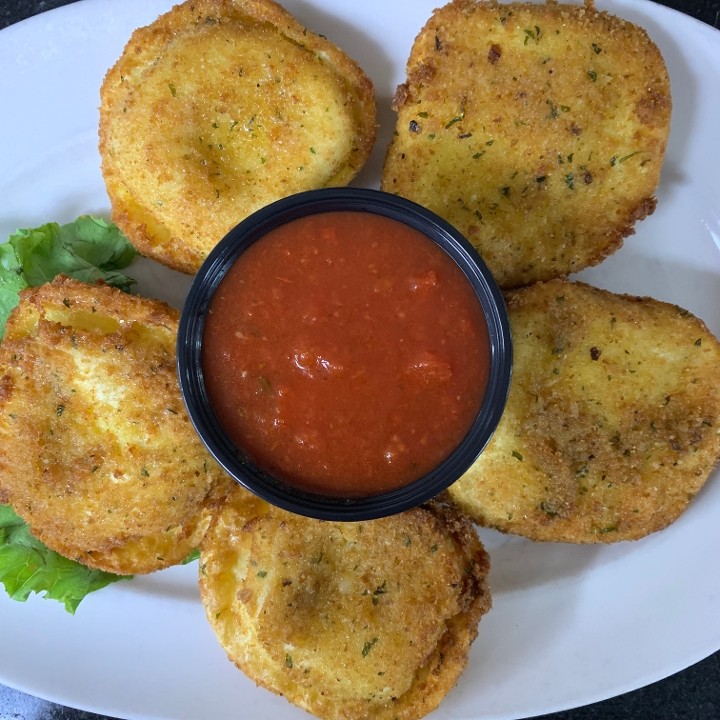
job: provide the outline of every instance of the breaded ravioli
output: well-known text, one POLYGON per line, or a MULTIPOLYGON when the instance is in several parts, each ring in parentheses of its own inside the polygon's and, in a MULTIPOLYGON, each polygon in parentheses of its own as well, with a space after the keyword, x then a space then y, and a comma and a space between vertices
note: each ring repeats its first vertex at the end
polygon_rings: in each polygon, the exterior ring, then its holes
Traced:
POLYGON ((257 683, 322 719, 343 720, 375 718, 405 720, 422 717, 435 708, 456 682, 463 669, 481 616, 489 610, 492 599, 486 582, 489 560, 471 524, 449 507, 433 504, 380 520, 344 523, 313 520, 274 507, 238 488, 216 516, 200 548, 200 590, 208 618, 228 657, 257 683))
POLYGON ((514 370, 507 407, 494 436, 472 468, 448 490, 457 505, 478 523, 538 540, 584 543, 632 540, 664 528, 678 518, 704 484, 720 457, 720 344, 700 320, 679 307, 648 298, 618 295, 579 283, 557 280, 517 290, 507 296, 514 343, 514 370))
POLYGON ((455 225, 477 247, 501 286, 511 288, 566 275, 597 263, 618 248, 637 222, 652 213, 669 131, 671 108, 669 78, 661 53, 642 28, 587 5, 478 2, 474 0, 456 0, 435 11, 414 42, 407 66, 407 81, 398 88, 393 104, 397 114, 396 132, 387 153, 381 188, 424 204, 455 225))
POLYGON ((103 174, 112 207, 112 218, 142 253, 180 271, 193 273, 225 233, 254 210, 292 193, 320 187, 346 185, 365 164, 375 139, 376 113, 373 83, 351 58, 321 35, 309 31, 273 0, 191 0, 180 4, 148 26, 136 30, 102 85, 99 132, 103 174))
POLYGON ((209 524, 211 509, 227 480, 195 434, 185 410, 176 379, 175 366, 177 312, 161 302, 134 297, 105 285, 90 285, 60 277, 49 284, 22 292, 20 303, 9 318, 0 351, 0 501, 11 504, 38 539, 57 552, 89 566, 121 574, 145 573, 180 562, 198 545, 209 524))

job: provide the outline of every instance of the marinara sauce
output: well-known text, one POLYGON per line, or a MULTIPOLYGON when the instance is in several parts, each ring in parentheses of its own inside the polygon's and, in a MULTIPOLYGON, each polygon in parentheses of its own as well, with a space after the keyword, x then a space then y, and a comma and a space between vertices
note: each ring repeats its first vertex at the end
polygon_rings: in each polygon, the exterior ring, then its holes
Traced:
POLYGON ((487 382, 489 359, 488 332, 482 309, 466 276, 442 249, 420 232, 386 216, 356 211, 332 211, 303 217, 276 228, 245 250, 226 274, 211 301, 203 335, 202 368, 211 405, 226 433, 255 463, 290 484, 316 493, 344 497, 363 497, 405 486, 433 469, 460 444, 478 413, 487 382))

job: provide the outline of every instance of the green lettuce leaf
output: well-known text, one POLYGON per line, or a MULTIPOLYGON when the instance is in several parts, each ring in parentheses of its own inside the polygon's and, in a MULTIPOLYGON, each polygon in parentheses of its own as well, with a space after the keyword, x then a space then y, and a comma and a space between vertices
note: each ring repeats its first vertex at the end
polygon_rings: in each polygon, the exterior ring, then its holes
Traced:
POLYGON ((25 522, 8 505, 0 505, 0 580, 11 599, 25 602, 32 592, 62 603, 67 611, 74 614, 80 602, 90 593, 117 581, 130 578, 89 568, 75 561, 68 559, 49 549, 31 534, 25 522))
POLYGON ((190 552, 186 558, 179 564, 186 565, 198 560, 200 556, 200 551, 198 547, 190 552))
POLYGON ((117 227, 100 218, 85 215, 68 224, 48 223, 36 228, 18 230, 10 236, 8 243, 0 245, 0 340, 4 334, 5 323, 10 312, 18 302, 18 294, 24 287, 41 285, 62 274, 90 283, 100 280, 126 291, 130 290, 135 280, 119 271, 129 265, 138 253, 117 227))
MULTIPOLYGON (((0 340, 4 335, 6 320, 19 301, 19 294, 24 288, 43 284, 62 274, 90 283, 100 280, 128 292, 136 281, 118 271, 129 265, 138 253, 116 226, 100 218, 84 215, 67 224, 48 223, 37 228, 17 230, 6 243, 0 244, 0 340)), ((0 504, 0 580, 9 596, 16 600, 25 601, 32 592, 60 602, 73 614, 81 601, 87 594, 129 576, 121 576, 89 568, 75 561, 68 559, 49 549, 31 534, 27 525, 9 506, 0 504)))
POLYGON ((12 309, 17 305, 20 291, 28 286, 17 258, 14 248, 8 243, 0 244, 0 339, 4 334, 5 323, 12 309))

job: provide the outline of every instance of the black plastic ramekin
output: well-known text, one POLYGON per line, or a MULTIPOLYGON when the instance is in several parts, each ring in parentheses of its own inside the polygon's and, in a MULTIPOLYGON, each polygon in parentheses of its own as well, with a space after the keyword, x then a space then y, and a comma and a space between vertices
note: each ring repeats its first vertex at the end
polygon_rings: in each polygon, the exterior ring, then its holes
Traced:
POLYGON ((192 282, 181 316, 177 345, 177 364, 180 388, 191 420, 202 441, 224 470, 245 488, 274 505, 293 512, 318 519, 353 521, 372 519, 397 513, 426 502, 447 488, 468 469, 485 447, 501 418, 509 389, 512 365, 512 347, 509 323, 503 298, 490 272, 473 246, 452 226, 432 212, 404 198, 376 190, 352 188, 334 188, 303 192, 277 201, 257 211, 232 229, 211 252, 192 282), (227 436, 214 413, 204 384, 201 356, 204 326, 211 298, 227 271, 247 248, 276 227, 305 216, 330 211, 350 211, 372 213, 399 221, 419 231, 443 249, 460 267, 471 284, 484 313, 489 337, 490 361, 487 386, 480 409, 469 431, 458 447, 436 468, 408 485, 382 494, 356 498, 332 497, 304 491, 275 477, 256 465, 227 436))

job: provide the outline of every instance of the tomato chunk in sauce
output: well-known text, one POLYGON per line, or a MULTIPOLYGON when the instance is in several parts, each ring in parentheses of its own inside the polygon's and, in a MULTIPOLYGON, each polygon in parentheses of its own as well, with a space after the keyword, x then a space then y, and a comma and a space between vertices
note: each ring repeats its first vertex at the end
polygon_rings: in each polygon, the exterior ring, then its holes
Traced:
POLYGON ((202 359, 203 375, 212 408, 225 432, 257 464, 293 486, 332 496, 363 497, 405 486, 433 469, 459 445, 477 416, 487 383, 489 356, 487 325, 478 300, 464 273, 442 249, 419 231, 384 216, 356 211, 332 211, 303 217, 276 228, 248 248, 233 264, 211 300, 203 335, 202 359))

